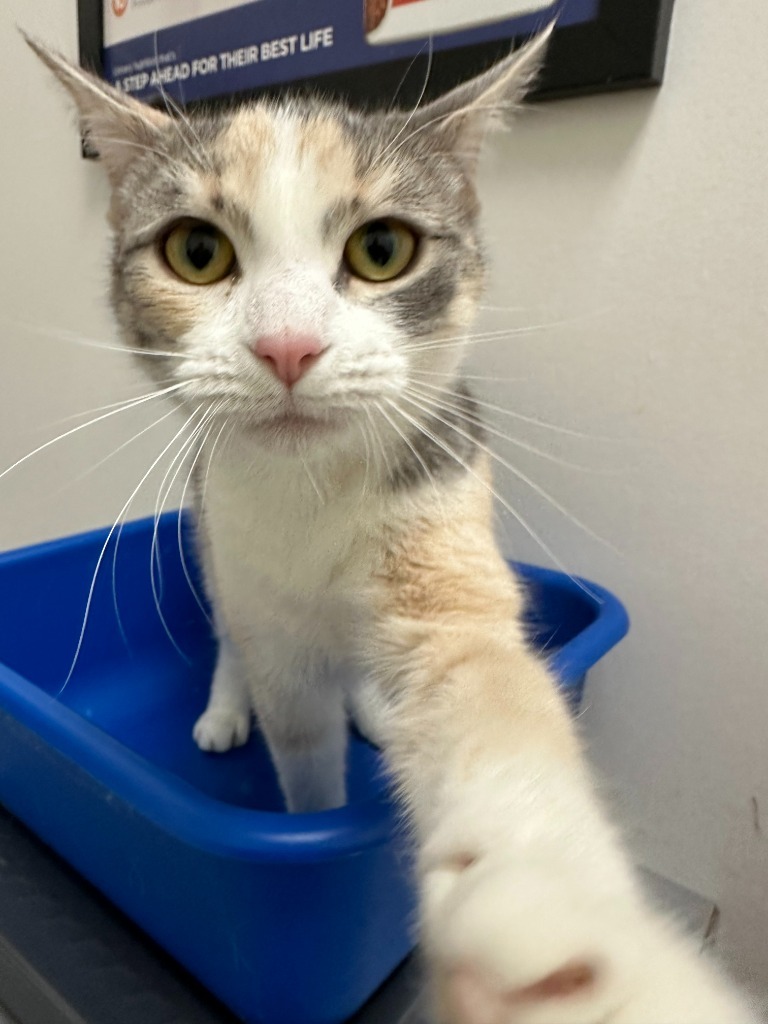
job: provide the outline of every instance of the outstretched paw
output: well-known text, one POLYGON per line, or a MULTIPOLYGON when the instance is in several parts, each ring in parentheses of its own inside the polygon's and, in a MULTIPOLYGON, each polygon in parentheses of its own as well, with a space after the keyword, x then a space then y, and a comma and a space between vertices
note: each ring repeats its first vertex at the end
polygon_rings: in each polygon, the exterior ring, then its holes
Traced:
POLYGON ((445 999, 451 1015, 445 1019, 458 1024, 504 1024, 526 1020, 534 1014, 536 1020, 563 1020, 561 1013, 562 1001, 587 996, 597 980, 594 968, 586 962, 567 964, 531 985, 515 988, 508 988, 500 977, 485 976, 477 969, 465 967, 452 971, 445 982, 445 999))
POLYGON ((440 1024, 596 1024, 608 1019, 616 1004, 611 942, 617 923, 609 906, 602 906, 599 899, 588 905, 569 880, 554 878, 532 865, 525 869, 466 857, 426 877, 425 937, 435 970, 437 1011, 440 1024))
POLYGON ((424 939, 433 969, 438 1024, 693 1024, 757 1024, 759 1015, 668 921, 647 907, 628 875, 620 885, 608 869, 607 859, 592 863, 590 871, 585 857, 550 857, 541 849, 535 857, 461 854, 432 867, 424 876, 424 939))
POLYGON ((250 716, 239 710, 231 710, 208 708, 197 721, 193 730, 193 737, 197 745, 202 751, 222 753, 236 747, 244 745, 248 740, 251 727, 250 716))

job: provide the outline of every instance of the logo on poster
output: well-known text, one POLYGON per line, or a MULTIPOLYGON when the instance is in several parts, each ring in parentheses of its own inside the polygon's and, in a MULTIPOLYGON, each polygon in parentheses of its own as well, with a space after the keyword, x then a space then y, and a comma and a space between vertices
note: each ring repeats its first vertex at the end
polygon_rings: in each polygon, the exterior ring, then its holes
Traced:
POLYGON ((119 17, 123 15, 127 9, 129 0, 111 0, 111 4, 112 10, 115 16, 119 17))

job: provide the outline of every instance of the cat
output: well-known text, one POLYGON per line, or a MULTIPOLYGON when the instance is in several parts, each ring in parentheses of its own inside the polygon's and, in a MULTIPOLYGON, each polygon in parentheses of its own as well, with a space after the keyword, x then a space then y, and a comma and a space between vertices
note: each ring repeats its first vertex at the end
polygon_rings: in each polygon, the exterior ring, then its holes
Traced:
POLYGON ((575 728, 544 659, 529 648, 522 620, 523 596, 494 542, 489 467, 478 409, 460 371, 463 351, 485 278, 475 174, 484 138, 518 104, 540 68, 549 32, 544 32, 479 76, 415 110, 363 113, 315 98, 247 102, 233 110, 186 115, 142 105, 30 39, 31 47, 68 90, 111 182, 112 302, 125 344, 156 381, 172 379, 200 458, 196 502, 200 555, 220 641, 208 708, 194 727, 195 741, 205 751, 223 751, 247 741, 254 714, 269 746, 289 811, 312 811, 343 805, 348 719, 385 751, 418 846, 422 941, 430 964, 435 1015, 440 1024, 744 1024, 758 1020, 754 1009, 640 893, 629 860, 596 795, 575 728))

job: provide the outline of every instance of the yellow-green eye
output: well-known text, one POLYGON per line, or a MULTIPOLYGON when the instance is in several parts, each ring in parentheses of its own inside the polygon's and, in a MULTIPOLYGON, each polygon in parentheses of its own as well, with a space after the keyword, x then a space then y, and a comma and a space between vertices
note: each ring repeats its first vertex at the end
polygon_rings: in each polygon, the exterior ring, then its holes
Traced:
POLYGON ((393 279, 405 271, 415 257, 417 238, 413 230, 395 219, 388 218, 369 222, 357 229, 346 242, 344 254, 347 265, 351 272, 358 277, 371 282, 385 282, 393 279))
POLYGON ((185 282, 196 285, 210 285, 222 280, 231 272, 235 264, 235 253, 231 242, 217 227, 202 221, 188 220, 180 223, 173 228, 164 241, 163 252, 169 267, 185 282))

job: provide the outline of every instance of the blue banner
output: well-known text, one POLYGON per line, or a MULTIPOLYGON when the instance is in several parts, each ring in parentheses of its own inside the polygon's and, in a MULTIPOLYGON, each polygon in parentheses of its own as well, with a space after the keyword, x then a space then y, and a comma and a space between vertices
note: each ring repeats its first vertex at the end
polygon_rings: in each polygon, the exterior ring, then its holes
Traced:
MULTIPOLYGON (((371 14, 364 15, 363 0, 256 0, 242 5, 109 44, 109 35, 105 30, 104 67, 105 77, 123 90, 145 100, 164 90, 183 103, 358 68, 363 75, 368 66, 427 53, 532 34, 557 16, 559 27, 595 19, 599 0, 563 0, 543 6, 546 0, 516 0, 516 10, 527 7, 529 13, 472 26, 464 25, 453 31, 450 22, 430 23, 436 0, 429 9, 425 0, 371 0, 371 14)), ((111 12, 118 16, 124 13, 131 0, 112 1, 111 12)), ((452 12, 453 24, 462 20, 457 0, 440 13, 452 12)), ((509 0, 506 10, 515 7, 515 0, 509 0)))

